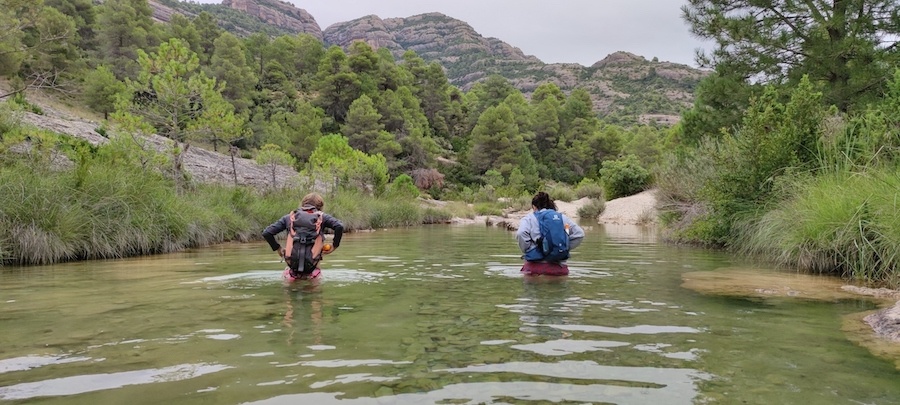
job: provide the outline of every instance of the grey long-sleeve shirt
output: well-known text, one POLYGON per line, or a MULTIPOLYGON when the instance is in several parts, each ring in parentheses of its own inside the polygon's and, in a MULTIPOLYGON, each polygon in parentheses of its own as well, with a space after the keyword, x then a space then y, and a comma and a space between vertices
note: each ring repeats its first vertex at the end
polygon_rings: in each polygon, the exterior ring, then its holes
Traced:
MULTIPOLYGON (((533 212, 521 219, 518 229, 516 233, 516 237, 520 250, 525 253, 536 247, 536 241, 541 237, 539 224, 537 219, 533 212)), ((584 230, 576 223, 565 215, 561 213, 564 223, 569 225, 569 232, 570 250, 580 245, 585 235, 584 230)))

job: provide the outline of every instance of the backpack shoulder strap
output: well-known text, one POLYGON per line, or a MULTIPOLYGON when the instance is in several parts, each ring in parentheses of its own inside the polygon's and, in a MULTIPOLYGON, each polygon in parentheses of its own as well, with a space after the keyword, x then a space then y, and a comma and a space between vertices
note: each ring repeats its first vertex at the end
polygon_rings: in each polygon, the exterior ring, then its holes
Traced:
POLYGON ((293 243, 296 232, 294 229, 293 225, 295 218, 296 211, 292 211, 289 216, 288 223, 288 228, 287 226, 288 231, 285 244, 285 254, 289 256, 292 251, 293 243))
POLYGON ((316 236, 311 250, 312 256, 315 260, 321 259, 324 242, 324 234, 322 228, 324 217, 322 211, 316 211, 317 219, 315 224, 315 228, 316 236))

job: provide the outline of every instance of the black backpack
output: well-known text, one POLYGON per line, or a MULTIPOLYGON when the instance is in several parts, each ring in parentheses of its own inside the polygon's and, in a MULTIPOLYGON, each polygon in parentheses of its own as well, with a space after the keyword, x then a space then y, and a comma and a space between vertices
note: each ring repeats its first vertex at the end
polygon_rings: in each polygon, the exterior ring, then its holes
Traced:
POLYGON ((323 213, 319 211, 311 211, 297 210, 292 212, 289 219, 287 240, 285 246, 285 260, 292 274, 309 274, 313 272, 322 258, 322 247, 324 243, 324 236, 322 231, 323 213))

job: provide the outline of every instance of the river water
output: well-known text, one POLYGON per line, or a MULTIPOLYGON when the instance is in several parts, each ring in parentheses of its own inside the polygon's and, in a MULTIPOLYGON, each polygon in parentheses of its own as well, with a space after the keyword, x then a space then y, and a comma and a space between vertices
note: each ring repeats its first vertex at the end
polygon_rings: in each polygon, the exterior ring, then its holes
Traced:
POLYGON ((900 404, 900 374, 893 364, 850 342, 841 330, 841 316, 875 308, 864 299, 826 303, 788 299, 741 299, 702 295, 681 287, 681 273, 749 266, 724 253, 661 244, 646 228, 587 226, 587 239, 573 254, 570 277, 554 279, 523 279, 512 233, 484 226, 430 226, 346 235, 342 247, 324 261, 321 281, 283 284, 278 259, 263 243, 228 244, 169 255, 0 270, 0 402, 83 404, 516 404, 539 403, 690 404, 694 403, 791 404, 900 404))

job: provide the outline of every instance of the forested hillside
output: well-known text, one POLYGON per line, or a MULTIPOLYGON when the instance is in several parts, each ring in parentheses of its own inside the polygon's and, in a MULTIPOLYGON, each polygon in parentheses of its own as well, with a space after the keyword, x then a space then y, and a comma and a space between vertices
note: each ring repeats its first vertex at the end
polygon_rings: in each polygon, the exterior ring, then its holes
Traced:
MULTIPOLYGON (((589 91, 579 88, 567 93, 551 82, 535 87, 528 99, 504 77, 495 74, 462 90, 450 82, 443 67, 408 50, 399 59, 386 48, 374 49, 363 41, 329 48, 311 34, 256 34, 240 37, 221 28, 212 14, 202 11, 190 18, 173 12, 168 23, 156 23, 147 0, 109 0, 98 6, 87 0, 49 0, 42 2, 3 0, 10 7, 3 17, 9 24, 2 39, 11 61, 3 71, 18 87, 11 97, 27 104, 24 88, 43 88, 109 117, 112 129, 130 132, 158 133, 178 143, 171 156, 174 172, 182 172, 182 152, 196 145, 207 145, 215 149, 231 144, 243 150, 248 157, 262 151, 316 172, 316 148, 324 142, 344 143, 355 152, 383 162, 387 172, 364 181, 382 183, 401 174, 413 175, 424 188, 439 196, 447 188, 480 187, 489 178, 492 185, 513 190, 534 190, 545 180, 573 183, 598 178, 602 163, 633 152, 650 165, 658 154, 657 142, 666 130, 649 127, 624 128, 599 120, 589 91)), ((380 170, 345 168, 371 177, 380 170)))
POLYGON ((439 13, 431 13, 403 18, 382 19, 375 15, 363 16, 355 20, 333 24, 322 31, 314 17, 304 10, 277 0, 224 0, 219 4, 200 4, 175 0, 150 0, 154 15, 159 21, 168 22, 174 12, 193 17, 204 11, 211 14, 223 28, 239 36, 254 32, 298 34, 305 33, 324 40, 326 46, 339 45, 346 51, 354 41, 364 41, 375 49, 386 48, 399 60, 408 49, 414 51, 427 62, 438 62, 444 69, 451 84, 464 90, 494 74, 504 77, 528 98, 540 84, 553 83, 567 94, 577 88, 586 89, 592 98, 594 110, 607 122, 626 125, 645 123, 673 124, 693 100, 693 90, 706 72, 684 65, 646 58, 623 51, 608 55, 597 55, 598 62, 588 67, 573 63, 547 64, 496 38, 483 37, 465 22, 439 13))

